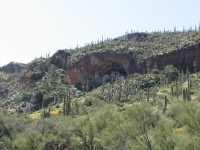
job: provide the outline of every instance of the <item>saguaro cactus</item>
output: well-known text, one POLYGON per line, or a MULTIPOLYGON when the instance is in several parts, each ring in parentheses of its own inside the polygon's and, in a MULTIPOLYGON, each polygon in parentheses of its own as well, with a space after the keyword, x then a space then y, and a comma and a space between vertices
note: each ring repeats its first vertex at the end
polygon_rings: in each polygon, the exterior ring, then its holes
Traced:
POLYGON ((66 113, 68 116, 71 110, 71 100, 70 93, 70 89, 68 89, 67 92, 67 98, 66 109, 66 113))
POLYGON ((111 84, 111 96, 115 95, 114 94, 114 81, 112 77, 111 84))
POLYGON ((187 79, 185 80, 189 79, 189 71, 187 66, 186 75, 187 75, 187 79))
POLYGON ((64 92, 66 92, 64 98, 63 112, 63 115, 69 115, 69 114, 71 110, 71 101, 70 94, 70 90, 68 87, 67 91, 64 92))
POLYGON ((85 86, 83 82, 82 85, 83 95, 85 92, 85 86))
POLYGON ((128 81, 126 79, 124 91, 126 99, 127 102, 128 100, 129 92, 129 88, 128 81))
POLYGON ((150 94, 149 93, 149 88, 147 88, 147 101, 149 101, 150 94))
POLYGON ((50 106, 48 111, 49 115, 51 111, 50 106))
POLYGON ((158 87, 162 87, 162 77, 160 75, 160 81, 159 79, 160 86, 158 87))
POLYGON ((196 58, 195 61, 193 63, 194 69, 194 73, 196 73, 196 66, 197 68, 196 58))
POLYGON ((183 69, 182 71, 182 81, 184 82, 185 81, 183 69))
POLYGON ((102 96, 104 94, 105 84, 105 77, 103 77, 102 86, 102 96))
POLYGON ((180 72, 181 71, 177 70, 178 74, 178 78, 177 79, 180 83, 180 78, 181 74, 180 76, 180 72))
POLYGON ((108 102, 109 104, 112 98, 112 90, 111 88, 111 93, 109 90, 107 94, 108 98, 108 102))
POLYGON ((168 101, 167 96, 164 96, 164 106, 163 111, 164 113, 167 109, 167 105, 168 101))
POLYGON ((173 90, 173 86, 171 86, 171 93, 172 99, 174 95, 173 90))
POLYGON ((184 102, 186 102, 186 94, 184 93, 186 93, 184 88, 183 90, 182 88, 182 97, 184 102))
POLYGON ((189 78, 188 80, 188 86, 187 90, 188 88, 187 93, 187 100, 190 101, 191 99, 190 93, 190 89, 191 85, 190 86, 191 83, 189 82, 191 82, 189 78))
POLYGON ((176 81, 176 94, 177 100, 179 95, 177 94, 179 94, 178 91, 177 80, 176 81))
POLYGON ((64 99, 63 110, 63 114, 65 117, 66 113, 66 97, 64 95, 64 99))
POLYGON ((87 80, 86 88, 86 92, 90 91, 89 90, 89 81, 87 80))
POLYGON ((118 90, 119 94, 118 100, 120 101, 121 99, 122 87, 121 78, 119 78, 119 92, 118 90))
POLYGON ((140 81, 138 77, 137 78, 137 93, 140 89, 140 81))

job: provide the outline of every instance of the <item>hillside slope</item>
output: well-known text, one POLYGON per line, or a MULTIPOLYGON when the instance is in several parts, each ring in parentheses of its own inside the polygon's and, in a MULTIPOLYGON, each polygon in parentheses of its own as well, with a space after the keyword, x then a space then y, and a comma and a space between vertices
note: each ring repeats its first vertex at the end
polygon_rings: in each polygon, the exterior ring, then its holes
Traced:
POLYGON ((84 47, 73 50, 59 50, 52 57, 42 58, 37 58, 28 64, 23 64, 11 63, 0 68, 0 150, 9 149, 13 150, 22 149, 39 149, 45 150, 54 149, 58 150, 75 149, 86 149, 90 150, 97 149, 133 149, 141 150, 146 149, 151 150, 164 149, 168 150, 175 149, 200 149, 199 140, 200 122, 199 117, 200 111, 199 107, 200 97, 199 92, 200 86, 199 82, 200 78, 199 65, 200 67, 200 31, 185 31, 183 32, 174 32, 134 33, 119 37, 114 39, 110 39, 94 42, 84 47))

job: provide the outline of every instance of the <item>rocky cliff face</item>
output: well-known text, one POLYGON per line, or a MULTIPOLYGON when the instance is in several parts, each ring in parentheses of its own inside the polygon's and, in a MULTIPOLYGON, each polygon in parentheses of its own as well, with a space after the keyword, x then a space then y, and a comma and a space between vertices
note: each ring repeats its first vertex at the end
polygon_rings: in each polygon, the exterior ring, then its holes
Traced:
POLYGON ((84 83, 85 82, 90 82, 90 85, 98 85, 102 83, 102 81, 103 77, 107 75, 106 79, 107 78, 113 74, 115 75, 116 72, 120 72, 119 73, 124 75, 128 75, 133 72, 134 72, 134 69, 132 65, 134 62, 132 58, 128 55, 124 55, 110 51, 105 51, 107 52, 100 52, 92 53, 89 55, 84 56, 81 60, 74 64, 67 64, 67 71, 68 71, 71 83, 72 84, 76 85, 80 85, 84 83))
POLYGON ((147 73, 152 69, 156 69, 163 70, 165 65, 172 65, 180 70, 184 70, 188 67, 192 73, 194 69, 193 64, 196 58, 197 68, 198 71, 200 68, 200 43, 198 43, 184 49, 175 50, 169 53, 165 53, 161 55, 153 56, 146 59, 141 62, 136 62, 131 55, 126 54, 122 54, 111 51, 101 52, 96 52, 85 56, 75 63, 71 64, 67 63, 67 57, 70 55, 65 52, 60 52, 56 53, 54 57, 52 58, 52 62, 56 64, 57 66, 61 66, 63 59, 65 59, 66 67, 67 71, 68 71, 71 82, 71 84, 76 85, 80 85, 88 83, 91 85, 99 86, 102 82, 104 77, 108 79, 117 74, 114 73, 118 72, 122 75, 129 75, 137 72, 142 74, 147 73))
POLYGON ((66 64, 68 60, 68 58, 70 55, 70 53, 66 52, 63 50, 59 50, 59 51, 55 53, 52 57, 52 63, 56 65, 57 67, 65 69, 66 68, 66 64))
POLYGON ((33 62, 28 64, 25 69, 25 70, 21 78, 21 82, 25 84, 26 85, 30 85, 35 82, 35 81, 39 79, 44 75, 45 71, 47 71, 48 67, 48 64, 44 61, 36 61, 38 62, 33 62))
POLYGON ((146 59, 144 61, 137 64, 136 67, 137 72, 144 74, 144 73, 148 73, 148 70, 153 69, 154 69, 156 65, 158 70, 163 70, 166 65, 172 65, 180 70, 186 71, 187 68, 187 66, 191 73, 192 71, 193 73, 194 69, 193 63, 195 60, 196 58, 197 70, 199 70, 200 68, 200 43, 197 43, 187 48, 176 50, 172 51, 172 52, 160 55, 158 55, 154 57, 153 56, 146 59))

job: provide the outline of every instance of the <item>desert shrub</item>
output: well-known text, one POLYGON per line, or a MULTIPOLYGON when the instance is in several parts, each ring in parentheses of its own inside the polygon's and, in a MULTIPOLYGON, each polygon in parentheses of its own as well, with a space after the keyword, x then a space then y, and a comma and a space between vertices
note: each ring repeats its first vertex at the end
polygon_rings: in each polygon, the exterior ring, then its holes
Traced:
POLYGON ((153 136, 152 141, 152 145, 153 149, 160 150, 170 150, 175 149, 176 145, 176 138, 173 131, 173 122, 168 119, 164 117, 160 119, 156 125, 157 126, 150 131, 152 138, 153 136))
POLYGON ((23 111, 21 107, 18 107, 16 111, 18 113, 22 113, 23 111))
POLYGON ((165 77, 167 77, 169 81, 174 81, 178 78, 178 74, 177 69, 172 66, 174 65, 169 65, 165 66, 165 67, 162 73, 165 75, 167 76, 165 77))
POLYGON ((31 100, 30 99, 30 93, 28 92, 22 92, 22 93, 15 96, 15 100, 18 102, 31 100))
POLYGON ((58 104, 56 104, 56 108, 60 108, 60 105, 58 104))
POLYGON ((88 97, 85 97, 84 101, 84 105, 88 106, 92 106, 92 100, 91 96, 86 96, 88 97))
POLYGON ((39 147, 38 146, 40 143, 39 133, 33 132, 31 132, 26 135, 19 134, 17 135, 15 140, 13 144, 13 150, 23 149, 26 150, 37 150, 39 147))

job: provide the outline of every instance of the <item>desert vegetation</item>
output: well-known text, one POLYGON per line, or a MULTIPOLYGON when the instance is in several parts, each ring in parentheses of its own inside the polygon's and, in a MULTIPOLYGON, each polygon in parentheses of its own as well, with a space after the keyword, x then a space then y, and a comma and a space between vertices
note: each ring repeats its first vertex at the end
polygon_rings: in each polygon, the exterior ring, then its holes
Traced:
MULTIPOLYGON (((88 150, 111 150, 116 149, 123 150, 127 150, 131 149, 136 150, 177 150, 200 149, 200 131, 200 96, 199 92, 200 86, 200 72, 196 67, 198 65, 194 59, 193 65, 194 69, 191 73, 188 69, 184 70, 179 70, 171 65, 165 66, 164 70, 152 69, 146 74, 135 73, 128 76, 124 76, 119 73, 115 77, 108 80, 103 80, 101 86, 89 86, 88 83, 78 86, 70 85, 70 79, 67 70, 63 67, 59 68, 51 62, 51 57, 47 56, 46 58, 37 58, 27 65, 20 72, 6 72, 0 67, 0 149, 5 150, 62 150, 66 149, 71 150, 81 149, 88 150)), ((92 42, 84 47, 78 47, 73 50, 65 50, 70 53, 69 63, 75 63, 84 55, 98 51, 113 51, 122 55, 125 53, 130 54, 139 61, 153 55, 163 55, 171 51, 188 47, 196 43, 200 42, 200 32, 196 28, 188 30, 170 32, 168 31, 145 33, 132 32, 114 39, 101 39, 96 42, 92 42)))

